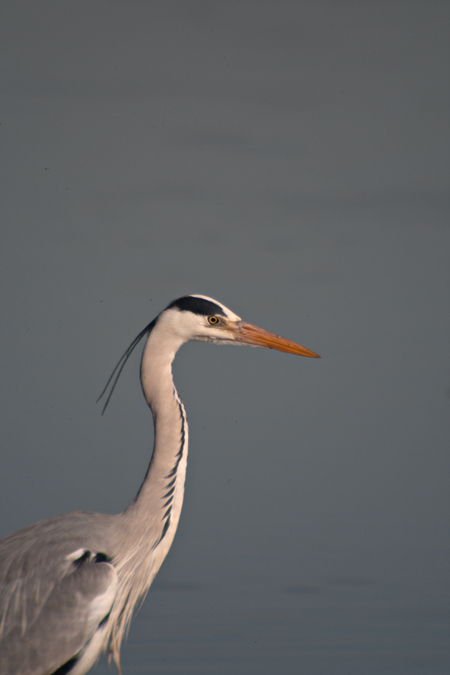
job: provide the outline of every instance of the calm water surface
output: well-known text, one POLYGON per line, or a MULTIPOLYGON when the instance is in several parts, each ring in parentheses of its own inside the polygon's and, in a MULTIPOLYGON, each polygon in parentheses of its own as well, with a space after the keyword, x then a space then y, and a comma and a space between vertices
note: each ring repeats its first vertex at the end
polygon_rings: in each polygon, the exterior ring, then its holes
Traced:
MULTIPOLYGON (((196 673, 246 675, 293 675, 299 673, 325 675, 359 675, 448 674, 450 670, 449 646, 450 638, 448 605, 439 588, 413 589, 403 585, 381 586, 366 579, 329 579, 323 586, 295 586, 276 592, 216 592, 195 587, 155 588, 132 626, 129 640, 123 651, 122 663, 125 674, 149 673, 169 675, 196 673)), ((99 675, 110 672, 103 661, 94 672, 99 675)))
MULTIPOLYGON (((134 336, 172 300, 187 292, 212 295, 249 321, 297 341, 322 355, 320 363, 257 350, 219 349, 207 344, 185 346, 175 361, 175 382, 186 405, 191 437, 185 504, 174 546, 131 629, 122 653, 123 675, 449 675, 449 465, 448 156, 448 45, 449 3, 404 0, 343 2, 272 0, 261 2, 21 2, 0 2, 3 59, 1 135, 2 198, 1 313, 0 536, 35 521, 79 508, 118 514, 131 502, 145 474, 152 443, 151 421, 138 385, 138 353, 125 371, 106 417, 93 405, 116 361, 134 336), (168 584, 167 579, 199 584, 168 584)), ((115 673, 102 661, 92 673, 115 673)))

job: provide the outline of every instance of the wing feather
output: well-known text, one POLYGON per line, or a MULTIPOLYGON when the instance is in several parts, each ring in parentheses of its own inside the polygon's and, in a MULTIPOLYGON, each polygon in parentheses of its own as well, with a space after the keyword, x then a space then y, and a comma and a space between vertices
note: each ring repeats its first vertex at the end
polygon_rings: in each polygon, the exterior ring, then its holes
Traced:
POLYGON ((81 652, 93 637, 99 626, 108 614, 114 601, 118 582, 117 573, 106 551, 99 552, 81 545, 81 537, 74 543, 74 536, 68 537, 61 529, 61 524, 54 520, 52 533, 51 521, 44 521, 41 528, 27 528, 0 541, 0 675, 48 675, 81 652))

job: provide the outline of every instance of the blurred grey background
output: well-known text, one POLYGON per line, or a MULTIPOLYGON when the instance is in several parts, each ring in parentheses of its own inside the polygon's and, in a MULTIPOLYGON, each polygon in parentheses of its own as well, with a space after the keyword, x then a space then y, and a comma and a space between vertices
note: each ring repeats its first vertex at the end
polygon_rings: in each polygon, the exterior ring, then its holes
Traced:
MULTIPOLYGON (((152 424, 138 382, 139 354, 127 366, 105 417, 94 403, 114 365, 134 336, 171 300, 187 293, 210 294, 248 321, 288 337, 321 354, 320 362, 267 351, 194 344, 182 348, 174 367, 176 383, 187 408, 191 437, 185 506, 174 545, 132 629, 123 656, 124 673, 270 675, 448 673, 450 372, 449 367, 449 3, 434 1, 349 2, 301 1, 30 2, 4 0, 0 5, 1 89, 1 408, 0 535, 50 515, 77 509, 119 512, 133 499, 145 472, 152 445, 152 424)), ((95 673, 109 672, 101 662, 95 673)))

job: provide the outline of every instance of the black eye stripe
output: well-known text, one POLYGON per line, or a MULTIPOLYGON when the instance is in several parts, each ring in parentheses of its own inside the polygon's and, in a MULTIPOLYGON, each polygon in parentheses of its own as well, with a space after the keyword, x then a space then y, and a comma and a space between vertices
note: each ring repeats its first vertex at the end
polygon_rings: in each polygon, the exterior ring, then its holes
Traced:
POLYGON ((210 315, 216 315, 225 316, 222 308, 214 302, 200 298, 189 296, 185 296, 174 301, 168 305, 167 309, 175 308, 181 311, 189 311, 196 314, 209 316, 210 315))

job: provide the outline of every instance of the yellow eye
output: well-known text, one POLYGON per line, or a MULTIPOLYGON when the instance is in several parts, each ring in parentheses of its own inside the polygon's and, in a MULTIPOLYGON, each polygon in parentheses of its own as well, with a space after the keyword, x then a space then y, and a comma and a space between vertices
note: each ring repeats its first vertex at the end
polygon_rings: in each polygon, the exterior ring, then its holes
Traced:
POLYGON ((214 316, 209 316, 208 319, 209 324, 211 325, 215 325, 219 323, 219 321, 218 317, 214 316))

